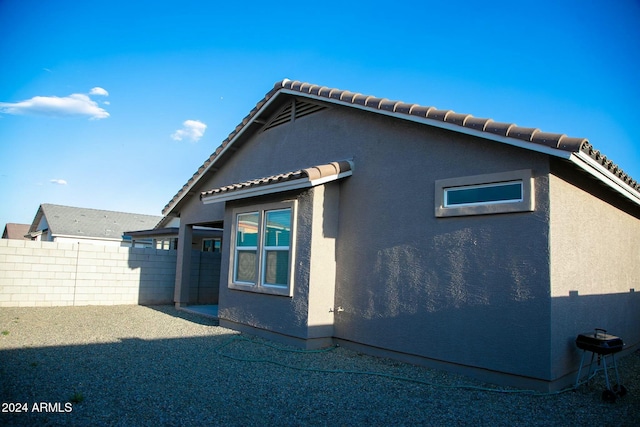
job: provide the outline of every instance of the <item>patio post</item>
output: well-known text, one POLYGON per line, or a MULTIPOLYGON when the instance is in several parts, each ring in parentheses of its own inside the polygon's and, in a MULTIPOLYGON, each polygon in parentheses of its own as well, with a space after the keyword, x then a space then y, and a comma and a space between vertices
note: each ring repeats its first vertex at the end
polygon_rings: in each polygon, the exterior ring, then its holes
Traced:
POLYGON ((174 299, 176 307, 182 307, 187 305, 189 300, 189 296, 191 269, 191 261, 193 226, 188 224, 180 224, 177 253, 176 272, 174 299))

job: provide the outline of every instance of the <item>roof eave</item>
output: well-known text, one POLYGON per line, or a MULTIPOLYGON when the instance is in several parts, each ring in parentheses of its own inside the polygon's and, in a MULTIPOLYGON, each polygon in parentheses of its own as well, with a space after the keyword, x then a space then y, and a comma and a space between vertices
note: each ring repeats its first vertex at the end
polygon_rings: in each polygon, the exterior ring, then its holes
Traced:
POLYGON ((565 159, 569 159, 571 153, 565 150, 555 148, 514 138, 465 127, 452 123, 409 114, 380 109, 359 104, 344 101, 337 99, 324 97, 284 88, 278 92, 285 94, 300 96, 316 100, 322 102, 351 107, 364 111, 370 112, 435 127, 494 141, 554 156, 565 159))
MULTIPOLYGON (((574 141, 567 144, 561 144, 563 136, 558 140, 554 140, 552 145, 544 145, 548 143, 533 140, 533 135, 539 130, 530 128, 529 141, 525 138, 516 137, 508 134, 515 124, 496 123, 489 119, 478 119, 500 126, 508 126, 504 135, 483 129, 477 129, 456 123, 455 120, 467 120, 458 116, 472 117, 448 111, 433 110, 434 117, 416 115, 402 111, 395 111, 399 103, 393 106, 381 107, 385 100, 369 97, 377 101, 370 105, 368 101, 362 102, 341 98, 347 92, 341 91, 340 98, 320 94, 321 88, 316 91, 299 91, 300 87, 292 87, 295 83, 285 79, 276 85, 236 128, 226 143, 221 144, 222 148, 201 171, 196 174, 163 210, 165 216, 178 216, 178 208, 188 196, 196 194, 195 189, 204 177, 224 159, 226 154, 238 140, 253 130, 253 126, 271 106, 283 96, 302 97, 324 103, 346 106, 364 111, 383 115, 447 130, 509 145, 571 161, 583 169, 586 163, 587 170, 595 177, 640 204, 640 200, 636 197, 637 191, 616 180, 605 168, 599 167, 586 159, 586 155, 581 152, 583 145, 589 142, 578 138, 567 138, 574 141), (449 115, 455 121, 446 121, 449 115), (581 163, 576 163, 574 159, 581 159, 581 163), (433 118, 443 114, 443 118, 433 118)), ((428 107, 430 112, 434 107, 428 107)))
POLYGON ((73 239, 92 240, 107 241, 118 242, 124 240, 121 238, 114 238, 104 237, 85 235, 59 234, 51 234, 51 238, 64 238, 73 239))
POLYGON ((202 193, 201 198, 202 204, 208 204, 249 198, 295 190, 303 189, 313 187, 344 178, 352 175, 352 162, 348 161, 351 166, 349 170, 326 176, 316 179, 312 179, 308 177, 272 184, 246 188, 247 189, 237 190, 226 193, 219 194, 219 193, 209 195, 202 193))
POLYGON ((228 151, 233 148, 234 144, 251 129, 251 125, 260 119, 263 111, 267 109, 280 98, 280 95, 287 95, 311 99, 321 102, 350 107, 366 111, 440 128, 518 147, 566 159, 569 159, 571 153, 564 150, 529 142, 515 138, 503 136, 460 126, 452 123, 444 122, 438 120, 391 111, 379 109, 355 103, 350 103, 337 99, 324 97, 289 89, 283 87, 277 90, 238 131, 221 150, 218 154, 189 185, 189 186, 171 205, 167 206, 163 212, 165 216, 176 216, 175 210, 188 195, 194 195, 193 190, 204 176, 208 175, 210 170, 215 167, 228 151))
MULTIPOLYGON (((204 176, 208 175, 209 172, 232 147, 236 141, 245 135, 256 121, 261 117, 261 113, 272 104, 273 104, 281 91, 281 89, 268 99, 266 101, 229 141, 218 154, 204 169, 196 179, 191 183, 186 191, 175 201, 171 205, 166 207, 163 211, 164 217, 177 216, 174 210, 182 201, 187 195, 189 195, 204 176)), ((162 224, 162 219, 159 224, 162 224)))
POLYGON ((581 169, 597 179, 613 190, 622 195, 636 204, 640 206, 640 193, 621 181, 613 174, 603 166, 592 158, 587 154, 581 151, 575 153, 571 153, 569 160, 581 169))

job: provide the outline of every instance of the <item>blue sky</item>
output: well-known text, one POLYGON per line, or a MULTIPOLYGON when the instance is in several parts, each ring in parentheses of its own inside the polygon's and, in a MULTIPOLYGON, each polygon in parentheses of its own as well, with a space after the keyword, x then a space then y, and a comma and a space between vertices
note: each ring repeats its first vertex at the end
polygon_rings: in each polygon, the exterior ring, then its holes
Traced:
POLYGON ((640 95, 640 4, 637 0, 615 1, 447 2, 413 1, 376 3, 360 1, 285 2, 125 1, 94 2, 88 1, 0 0, 0 193, 0 227, 7 222, 31 223, 41 202, 160 215, 164 206, 277 80, 288 78, 408 102, 431 106, 589 139, 591 143, 635 179, 640 181, 640 131, 636 111, 640 95))

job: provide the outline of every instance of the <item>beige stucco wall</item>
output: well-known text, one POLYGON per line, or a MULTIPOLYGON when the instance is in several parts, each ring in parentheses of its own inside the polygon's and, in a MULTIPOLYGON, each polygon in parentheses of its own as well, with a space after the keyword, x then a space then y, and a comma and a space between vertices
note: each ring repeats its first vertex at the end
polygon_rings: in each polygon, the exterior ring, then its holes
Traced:
POLYGON ((556 176, 551 175, 550 181, 551 217, 550 242, 552 259, 551 268, 551 297, 568 297, 570 292, 577 291, 580 296, 617 293, 628 293, 631 288, 640 288, 640 220, 602 200, 595 197, 586 191, 556 176))
POLYGON ((313 208, 313 220, 311 226, 311 246, 309 264, 309 295, 308 338, 333 337, 334 314, 338 308, 334 306, 336 270, 336 241, 338 230, 339 187, 336 183, 314 187, 313 208))
POLYGON ((601 192, 598 184, 580 173, 558 168, 559 175, 550 175, 549 192, 551 208, 550 234, 549 241, 551 257, 550 272, 551 276, 552 320, 551 346, 552 377, 573 376, 573 372, 578 368, 580 352, 574 344, 578 334, 601 328, 607 329, 610 334, 621 336, 629 348, 640 342, 640 220, 633 215, 633 211, 615 206, 617 200, 608 196, 606 201, 591 194, 586 190, 601 192))

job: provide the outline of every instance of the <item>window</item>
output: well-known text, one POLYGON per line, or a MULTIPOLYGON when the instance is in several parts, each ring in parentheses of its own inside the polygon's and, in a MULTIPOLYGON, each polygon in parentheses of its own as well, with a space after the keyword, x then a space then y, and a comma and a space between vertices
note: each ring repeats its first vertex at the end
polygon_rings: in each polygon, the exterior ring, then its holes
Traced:
POLYGON ((263 273, 262 280, 265 285, 274 286, 287 286, 289 279, 289 264, 291 221, 291 209, 283 209, 285 210, 266 211, 264 218, 264 241, 262 255, 263 253, 263 273))
POLYGON ((232 268, 231 279, 229 287, 239 289, 283 295, 291 295, 292 237, 293 229, 293 203, 267 205, 263 209, 234 211, 234 233, 235 237, 231 263, 232 268))
POLYGON ((533 182, 531 169, 517 171, 440 180, 436 181, 435 190, 435 213, 437 217, 490 214, 533 211, 534 207, 533 182))
POLYGON ((167 250, 177 250, 177 238, 166 238, 162 239, 156 239, 155 243, 155 247, 156 249, 167 250))
POLYGON ((205 252, 213 252, 217 253, 221 252, 221 239, 219 238, 214 238, 210 239, 203 239, 202 244, 202 251, 205 252))
POLYGON ((459 206, 468 206, 484 204, 521 202, 523 194, 522 193, 523 186, 522 181, 514 181, 510 182, 476 185, 447 188, 444 189, 445 196, 444 207, 459 206))

